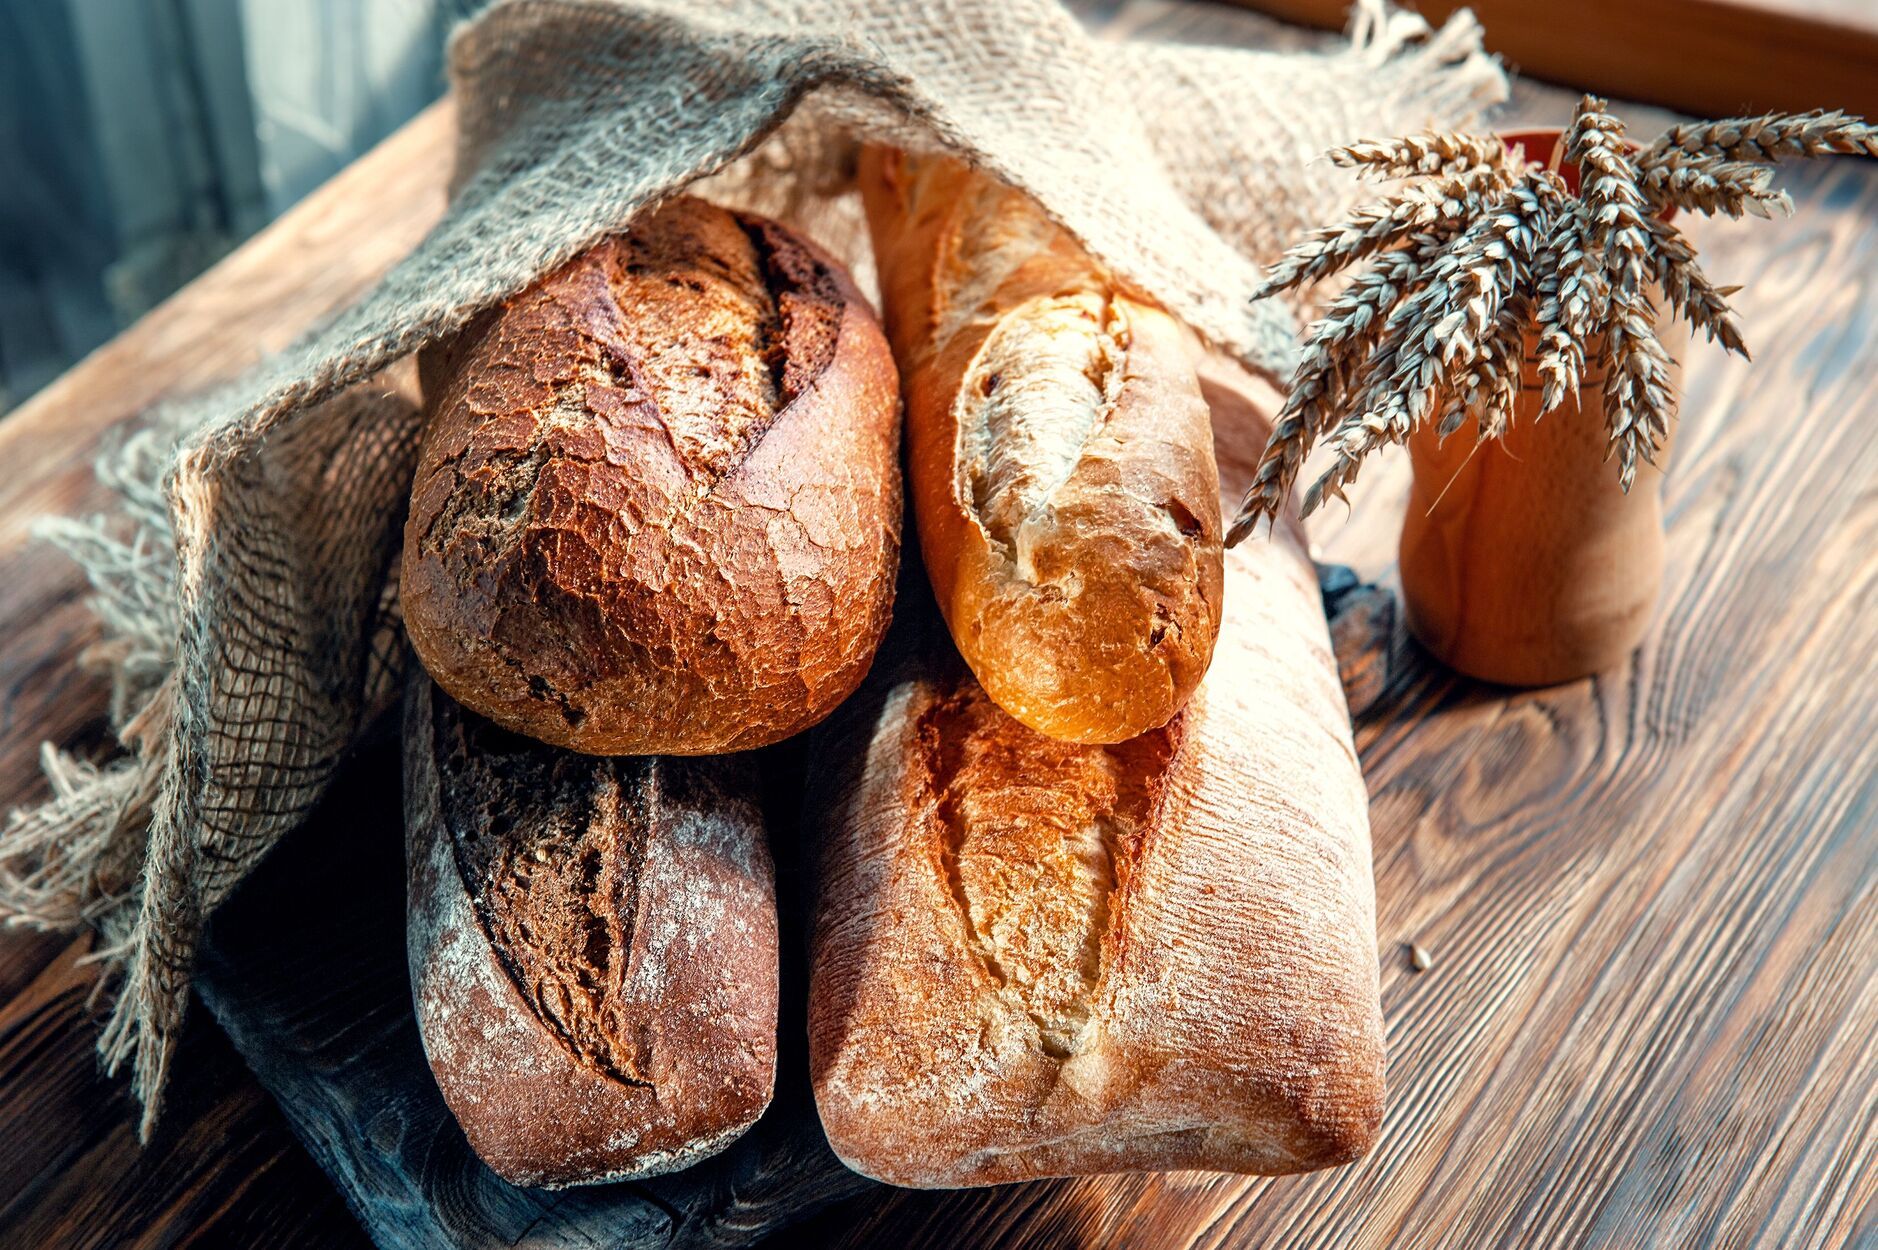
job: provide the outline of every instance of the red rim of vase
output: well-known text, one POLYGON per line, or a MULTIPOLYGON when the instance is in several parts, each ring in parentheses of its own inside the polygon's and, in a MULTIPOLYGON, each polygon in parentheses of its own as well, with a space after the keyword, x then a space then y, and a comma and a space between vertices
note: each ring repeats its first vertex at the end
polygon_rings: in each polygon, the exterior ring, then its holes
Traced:
MULTIPOLYGON (((1498 136, 1509 152, 1522 147, 1525 151, 1528 159, 1548 165, 1557 146, 1563 139, 1565 131, 1560 128, 1537 128, 1533 129, 1500 132, 1498 136)), ((1575 196, 1579 193, 1580 171, 1576 165, 1568 161, 1560 161, 1557 171, 1571 194, 1575 196)), ((1659 215, 1660 220, 1671 221, 1676 214, 1676 208, 1672 204, 1659 215)), ((1641 150, 1640 145, 1626 140, 1626 146, 1633 154, 1641 150)))

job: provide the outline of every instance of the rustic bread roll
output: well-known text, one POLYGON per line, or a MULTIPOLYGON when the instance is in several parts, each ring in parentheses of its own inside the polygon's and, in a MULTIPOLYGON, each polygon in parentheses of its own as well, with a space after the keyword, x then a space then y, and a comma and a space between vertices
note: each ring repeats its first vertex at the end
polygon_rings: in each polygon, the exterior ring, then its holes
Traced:
POLYGON ((429 414, 406 531, 401 590, 405 623, 422 664, 453 697, 503 726, 560 746, 603 754, 707 754, 760 747, 816 723, 860 682, 890 615, 900 516, 897 380, 875 317, 836 263, 778 225, 681 197, 634 223, 474 323, 454 343, 422 361, 429 414))
POLYGON ((1278 1174, 1342 1163, 1366 1151, 1383 1110, 1383 1056, 1366 799, 1313 571, 1292 527, 1245 546, 1227 555, 1232 592, 1210 674, 1182 713, 1167 725, 1119 745, 1068 744, 1041 736, 999 710, 930 627, 919 637, 917 595, 903 588, 899 623, 868 683, 819 733, 815 754, 832 768, 816 780, 809 811, 825 830, 811 969, 810 1055, 817 1106, 833 1149, 854 1169, 893 1184, 941 1188, 1126 1170, 1181 1168, 1278 1174))
POLYGON ((576 754, 518 737, 461 708, 418 672, 407 693, 405 770, 410 910, 408 954, 419 1031, 440 1090, 473 1149, 498 1175, 515 1184, 559 1187, 671 1172, 717 1152, 752 1125, 771 1100, 775 1067, 778 949, 774 876, 757 804, 755 771, 746 757, 604 759, 576 754))
POLYGON ((1027 196, 947 158, 868 149, 859 171, 881 279, 885 316, 907 397, 909 479, 926 568, 958 648, 992 699, 1026 725, 1051 736, 1077 742, 1114 743, 1165 723, 1192 695, 1211 657, 1221 612, 1222 526, 1208 415, 1197 385, 1192 337, 1160 308, 1129 295, 1027 196))

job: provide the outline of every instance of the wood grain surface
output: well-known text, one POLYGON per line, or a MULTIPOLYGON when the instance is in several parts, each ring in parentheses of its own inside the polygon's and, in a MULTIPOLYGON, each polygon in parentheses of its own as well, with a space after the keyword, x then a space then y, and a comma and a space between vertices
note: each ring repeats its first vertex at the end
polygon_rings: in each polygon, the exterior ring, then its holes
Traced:
MULTIPOLYGON (((47 791, 37 763, 40 741, 101 744, 105 689, 73 664, 95 633, 80 577, 67 559, 29 537, 33 518, 48 513, 81 514, 103 503, 90 467, 101 437, 152 404, 226 378, 340 306, 413 246, 441 211, 453 134, 447 105, 426 112, 357 165, 0 422, 0 761, 0 808, 36 800, 47 791)), ((98 1020, 86 1007, 93 977, 76 961, 87 943, 0 929, 0 1246, 291 1245, 343 1247, 368 1243, 342 1202, 210 1021, 197 1012, 178 1054, 179 1087, 152 1146, 138 1149, 127 1092, 99 1071, 95 1048, 98 1020)))
MULTIPOLYGON (((871 1193, 834 1207, 772 1245, 809 1246, 1878 1246, 1878 490, 1878 168, 1841 160, 1783 175, 1797 202, 1793 220, 1692 226, 1714 280, 1747 285, 1736 301, 1757 357, 1752 367, 1696 347, 1667 492, 1670 570, 1651 636, 1624 669, 1550 691, 1512 692, 1452 678, 1421 657, 1382 608, 1366 615, 1385 636, 1357 731, 1372 792, 1392 1107, 1374 1155, 1338 1172, 1271 1181, 1180 1174, 1052 1182, 957 1194, 871 1193), (1431 952, 1428 971, 1409 969, 1407 942, 1431 952)), ((70 566, 26 539, 31 516, 95 506, 87 462, 101 432, 156 400, 226 375, 339 305, 411 245, 438 213, 449 147, 448 107, 436 108, 0 425, 0 803, 38 797, 37 741, 97 742, 102 692, 70 664, 92 632, 70 566)), ((0 933, 0 1246, 139 1245, 347 1246, 363 1238, 278 1114, 199 1011, 182 1048, 170 1113, 150 1151, 135 1148, 122 1087, 97 1075, 81 943, 0 933)), ((1314 532, 1324 555, 1387 580, 1406 484, 1400 459, 1367 472, 1352 513, 1326 517, 1314 532)), ((1216 40, 1257 33, 1256 19, 1163 0, 1127 0, 1110 14, 1135 34, 1216 40)), ((1533 122, 1563 117, 1564 93, 1526 92, 1533 122)))

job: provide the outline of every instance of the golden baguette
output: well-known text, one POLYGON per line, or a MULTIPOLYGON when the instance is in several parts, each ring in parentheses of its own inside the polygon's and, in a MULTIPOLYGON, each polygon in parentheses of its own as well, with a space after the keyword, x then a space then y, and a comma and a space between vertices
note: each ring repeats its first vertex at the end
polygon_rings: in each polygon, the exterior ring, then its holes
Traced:
POLYGON ((1167 722, 1190 697, 1210 661, 1221 612, 1222 528, 1208 414, 1196 379, 1194 337, 1157 306, 1129 294, 1029 197, 950 159, 868 148, 859 175, 881 279, 885 320, 901 374, 907 413, 909 486, 930 581, 958 648, 994 702, 1025 724, 1052 737, 1087 743, 1119 742, 1167 722))

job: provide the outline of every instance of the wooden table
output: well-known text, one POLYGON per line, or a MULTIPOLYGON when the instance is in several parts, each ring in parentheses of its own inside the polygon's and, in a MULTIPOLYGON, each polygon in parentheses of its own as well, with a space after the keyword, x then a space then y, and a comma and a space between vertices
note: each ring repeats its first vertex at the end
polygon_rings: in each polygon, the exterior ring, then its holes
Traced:
MULTIPOLYGON (((1382 1140, 1367 1161, 1327 1174, 1271 1181, 1179 1174, 856 1199, 779 1240, 797 1246, 1073 1246, 1878 1245, 1878 488, 1878 165, 1844 160, 1784 174, 1797 208, 1788 223, 1699 223, 1692 228, 1717 282, 1746 284, 1738 300, 1757 364, 1694 350, 1668 501, 1671 563, 1657 627, 1626 669, 1549 691, 1514 693, 1454 678, 1395 638, 1385 693, 1356 725, 1372 794, 1391 1101, 1382 1140), (1432 969, 1413 973, 1404 952, 1411 940, 1433 953, 1432 969)), ((441 209, 452 117, 438 105, 0 424, 0 805, 38 798, 37 742, 101 740, 102 690, 71 666, 93 631, 71 566, 27 538, 32 516, 98 506, 88 466, 100 432, 153 402, 228 375, 356 294, 418 239, 441 209)), ((212 1245, 336 1247, 364 1244, 342 1204, 200 1010, 180 1050, 167 1118, 147 1152, 135 1147, 124 1089, 97 1072, 81 940, 0 932, 0 1246, 212 1245)), ((1400 462, 1366 473, 1355 511, 1318 525, 1322 555, 1387 580, 1406 479, 1400 462)), ((1265 37, 1269 30, 1243 15, 1152 0, 1127 0, 1106 18, 1134 33, 1206 39, 1265 37)), ((1566 96, 1523 88, 1520 120, 1562 120, 1566 96)))

